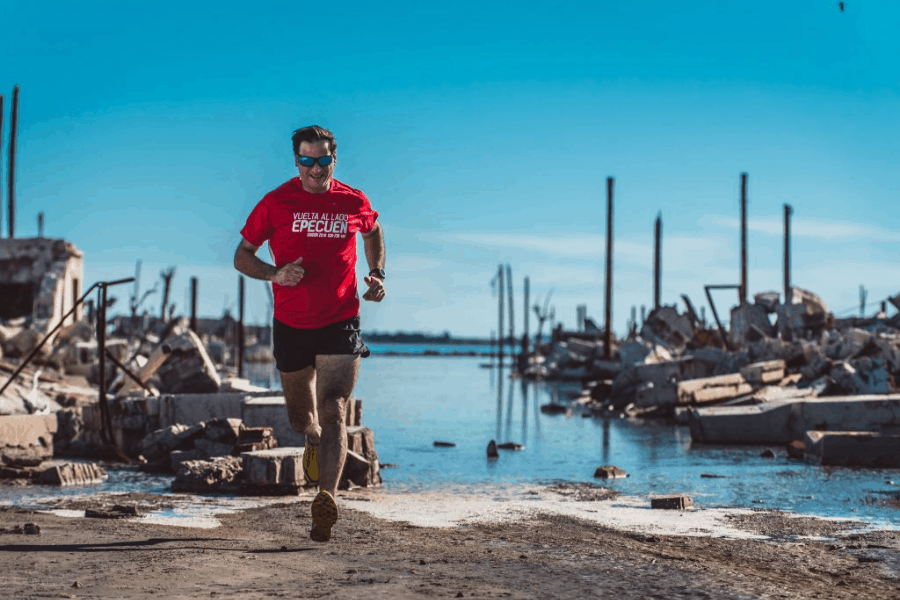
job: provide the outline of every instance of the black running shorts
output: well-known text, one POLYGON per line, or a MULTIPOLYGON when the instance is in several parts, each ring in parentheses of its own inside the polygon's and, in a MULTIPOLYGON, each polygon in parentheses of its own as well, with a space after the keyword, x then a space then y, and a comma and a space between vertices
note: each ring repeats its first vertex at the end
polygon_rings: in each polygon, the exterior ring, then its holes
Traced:
POLYGON ((370 354, 369 348, 362 341, 360 329, 360 316, 352 318, 315 329, 297 329, 273 319, 273 352, 277 369, 281 372, 295 372, 314 365, 316 355, 359 355, 367 358, 370 354))

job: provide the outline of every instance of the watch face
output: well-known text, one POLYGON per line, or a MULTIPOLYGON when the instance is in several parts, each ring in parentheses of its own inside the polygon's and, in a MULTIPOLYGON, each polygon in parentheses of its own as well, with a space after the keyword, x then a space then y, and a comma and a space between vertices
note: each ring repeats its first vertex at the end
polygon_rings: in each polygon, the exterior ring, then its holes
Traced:
POLYGON ((385 279, 386 274, 384 270, 382 269, 374 269, 370 271, 370 276, 374 275, 375 276, 379 277, 381 279, 385 279))

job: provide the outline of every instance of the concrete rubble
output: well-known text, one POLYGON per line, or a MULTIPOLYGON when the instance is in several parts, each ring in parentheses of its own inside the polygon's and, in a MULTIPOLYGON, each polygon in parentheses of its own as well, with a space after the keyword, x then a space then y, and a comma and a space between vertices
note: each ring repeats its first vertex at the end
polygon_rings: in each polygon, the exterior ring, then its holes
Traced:
MULTIPOLYGON (((884 310, 873 317, 836 319, 824 301, 811 291, 793 287, 790 304, 782 304, 779 292, 756 293, 752 302, 731 308, 728 330, 701 322, 685 297, 686 312, 679 312, 676 306, 662 306, 649 312, 639 330, 635 328, 626 339, 612 339, 611 360, 606 358, 603 332, 562 334, 519 362, 518 377, 581 382, 584 391, 569 404, 555 406, 560 413, 571 407, 598 417, 614 416, 671 418, 690 426, 694 443, 789 444, 812 445, 806 455, 824 456, 822 464, 884 464, 900 424, 900 312, 888 318, 884 310), (850 447, 865 448, 869 457, 880 444, 885 450, 877 459, 852 459, 850 447), (820 432, 809 438, 807 431, 820 432)), ((889 301, 900 310, 900 293, 889 301)))
MULTIPOLYGON (((292 461, 302 456, 305 439, 291 428, 282 394, 237 377, 237 322, 227 314, 221 319, 197 319, 193 330, 185 318, 151 318, 147 313, 110 317, 104 338, 106 403, 100 401, 100 346, 98 342, 97 313, 92 300, 76 306, 83 278, 82 253, 69 242, 39 238, 0 240, 0 385, 6 385, 0 396, 0 478, 72 486, 99 481, 107 475, 103 465, 128 461, 141 463, 145 470, 171 473, 178 480, 188 464, 195 477, 178 484, 209 492, 211 488, 186 481, 207 481, 215 472, 226 489, 231 474, 242 493, 294 493, 306 483, 292 461)), ((351 397, 347 407, 348 442, 351 453, 343 474, 344 485, 370 486, 382 483, 373 431, 362 426, 362 400, 351 397)), ((269 327, 244 326, 244 362, 272 362, 269 327)))

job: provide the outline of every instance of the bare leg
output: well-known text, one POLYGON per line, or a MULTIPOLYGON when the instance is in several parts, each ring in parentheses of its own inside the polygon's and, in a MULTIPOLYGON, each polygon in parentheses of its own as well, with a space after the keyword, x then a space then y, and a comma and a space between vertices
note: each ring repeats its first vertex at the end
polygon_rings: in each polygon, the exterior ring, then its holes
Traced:
POLYGON ((319 355, 316 359, 316 379, 315 383, 319 423, 321 427, 321 439, 319 459, 320 479, 320 489, 326 490, 335 496, 346 458, 347 450, 347 439, 345 418, 348 399, 351 395, 358 377, 360 358, 354 355, 319 355))
POLYGON ((306 435, 311 443, 318 443, 323 429, 319 425, 316 402, 316 393, 317 375, 315 367, 311 366, 298 371, 285 373, 280 372, 289 418, 293 429, 302 434, 306 435))

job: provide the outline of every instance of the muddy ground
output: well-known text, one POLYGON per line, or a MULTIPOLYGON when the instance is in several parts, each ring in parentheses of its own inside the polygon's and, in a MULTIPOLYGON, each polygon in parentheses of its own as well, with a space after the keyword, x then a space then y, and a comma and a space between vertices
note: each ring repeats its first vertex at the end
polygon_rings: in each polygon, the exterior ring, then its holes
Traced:
MULTIPOLYGON (((434 528, 378 519, 366 513, 344 508, 331 543, 317 544, 309 540, 309 497, 219 516, 221 527, 204 529, 152 524, 133 519, 73 518, 18 508, 0 509, 0 598, 394 598, 718 598, 900 598, 900 531, 859 533, 858 524, 761 512, 734 516, 729 525, 766 539, 701 536, 675 536, 617 530, 569 516, 538 514, 517 521, 434 528)), ((130 510, 166 506, 166 496, 116 496, 116 502, 130 510)), ((62 500, 56 508, 112 511, 108 500, 62 500)))

